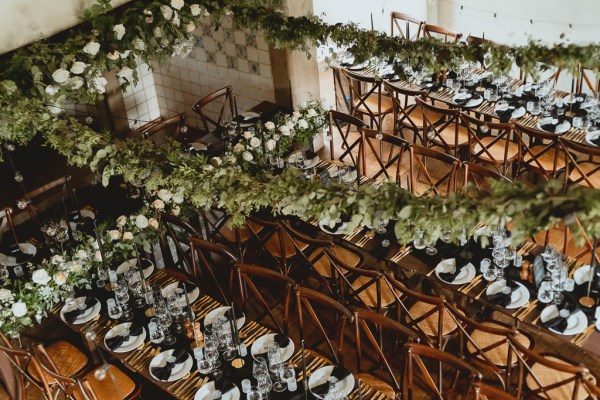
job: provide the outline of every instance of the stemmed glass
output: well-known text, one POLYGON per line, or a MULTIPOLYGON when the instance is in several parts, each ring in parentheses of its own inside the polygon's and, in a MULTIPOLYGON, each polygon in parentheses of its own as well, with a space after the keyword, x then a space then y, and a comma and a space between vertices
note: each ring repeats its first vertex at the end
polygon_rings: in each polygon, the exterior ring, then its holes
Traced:
POLYGON ((97 279, 96 284, 98 288, 102 288, 106 285, 106 281, 110 278, 108 272, 103 266, 99 266, 97 270, 97 279))
POLYGON ((123 314, 123 310, 121 306, 114 300, 116 299, 109 298, 107 301, 107 306, 108 314, 111 319, 120 319, 123 314))
POLYGON ((8 278, 9 276, 9 272, 6 266, 4 265, 0 265, 0 280, 3 280, 8 278))
POLYGON ((214 334, 209 334, 207 331, 205 334, 204 340, 205 339, 204 343, 205 355, 207 358, 211 358, 205 353, 209 351, 210 351, 213 356, 215 352, 216 353, 217 357, 213 360, 214 362, 214 367, 218 367, 222 364, 221 363, 218 358, 219 353, 218 352, 218 348, 219 342, 218 344, 217 336, 214 334))
POLYGON ((281 380, 281 374, 284 367, 284 363, 282 359, 279 345, 276 343, 272 343, 274 344, 269 345, 267 349, 268 361, 270 370, 274 375, 276 379, 273 385, 273 390, 277 392, 282 392, 287 388, 287 384, 281 380))
POLYGON ((181 304, 181 299, 177 293, 176 294, 170 295, 167 299, 167 304, 169 312, 172 317, 174 325, 173 329, 175 333, 183 333, 183 327, 181 323, 182 321, 183 308, 181 304))
POLYGON ((158 344, 162 343, 164 340, 165 336, 163 330, 159 327, 157 318, 152 318, 149 324, 148 323, 149 338, 153 343, 158 344))
POLYGON ((167 345, 172 345, 176 342, 176 338, 170 333, 170 327, 173 321, 171 316, 166 308, 159 307, 161 308, 157 308, 155 312, 156 314, 158 325, 164 334, 164 338, 163 342, 167 345))
POLYGON ((212 375, 214 379, 218 379, 223 376, 223 372, 219 369, 217 367, 217 362, 220 366, 220 362, 218 363, 219 354, 218 350, 214 349, 208 350, 205 346, 205 350, 204 352, 205 358, 211 362, 212 370, 211 375, 212 375))
POLYGON ((115 298, 121 307, 123 311, 122 320, 127 321, 131 321, 134 316, 130 306, 128 304, 129 299, 129 295, 127 285, 123 280, 115 282, 115 298))

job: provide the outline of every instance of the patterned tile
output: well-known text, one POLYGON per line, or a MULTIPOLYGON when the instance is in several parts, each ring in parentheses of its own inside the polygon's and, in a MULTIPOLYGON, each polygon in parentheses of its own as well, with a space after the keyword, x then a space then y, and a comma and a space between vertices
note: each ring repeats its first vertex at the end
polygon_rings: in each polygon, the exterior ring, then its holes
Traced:
POLYGON ((236 56, 239 58, 246 59, 247 57, 247 49, 245 46, 241 45, 236 45, 236 56))
POLYGON ((232 29, 226 29, 226 27, 223 31, 224 41, 227 42, 234 42, 235 40, 234 34, 232 29))
POLYGON ((208 37, 212 37, 213 28, 209 25, 204 25, 203 24, 202 29, 203 36, 208 37))
POLYGON ((250 62, 249 64, 249 68, 250 72, 256 75, 260 75, 261 73, 260 68, 260 64, 256 62, 250 62))
POLYGON ((206 62, 209 63, 215 64, 216 62, 215 53, 210 52, 206 52, 206 62))
POLYGON ((222 42, 217 42, 216 45, 216 51, 219 52, 223 52, 224 50, 224 46, 222 42))
POLYGON ((231 69, 237 69, 238 63, 236 58, 232 56, 227 56, 227 67, 231 69))
POLYGON ((253 34, 247 33, 246 36, 246 46, 251 47, 256 47, 257 45, 256 36, 253 34))
POLYGON ((198 36, 194 36, 194 46, 198 48, 203 48, 204 46, 204 42, 203 37, 198 36))

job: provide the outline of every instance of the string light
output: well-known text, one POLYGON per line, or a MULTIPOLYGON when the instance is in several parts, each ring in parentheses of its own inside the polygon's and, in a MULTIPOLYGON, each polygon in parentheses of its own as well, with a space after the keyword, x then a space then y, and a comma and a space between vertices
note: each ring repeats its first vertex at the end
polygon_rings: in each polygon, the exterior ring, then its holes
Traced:
POLYGON ((464 10, 464 6, 462 4, 460 7, 459 15, 463 15, 464 10))

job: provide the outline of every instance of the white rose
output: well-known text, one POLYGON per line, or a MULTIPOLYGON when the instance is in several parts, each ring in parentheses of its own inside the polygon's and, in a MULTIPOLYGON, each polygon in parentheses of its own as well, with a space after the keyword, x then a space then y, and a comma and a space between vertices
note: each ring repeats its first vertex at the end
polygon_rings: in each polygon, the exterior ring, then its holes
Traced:
POLYGON ((169 20, 173 17, 173 9, 167 5, 164 5, 160 7, 162 15, 163 15, 164 19, 169 20))
POLYGON ((271 131, 275 129, 275 124, 271 121, 269 121, 265 123, 265 127, 266 129, 271 131))
POLYGON ((76 77, 69 78, 67 83, 70 89, 73 90, 77 90, 81 88, 83 86, 84 82, 83 78, 82 78, 78 76, 74 76, 76 77))
POLYGON ((56 273, 55 273, 53 277, 54 282, 58 285, 61 286, 65 284, 67 279, 67 275, 65 272, 61 271, 56 273))
POLYGON ((249 139, 255 135, 252 132, 248 131, 244 131, 243 134, 244 138, 249 139))
POLYGON ((275 149, 276 145, 276 144, 275 140, 271 139, 270 139, 266 141, 265 145, 267 150, 269 151, 273 151, 275 149))
POLYGON ((169 202, 171 199, 173 195, 172 194, 169 190, 165 189, 160 189, 157 194, 160 199, 166 202, 169 202))
POLYGON ((155 27, 153 31, 154 36, 157 38, 161 38, 163 36, 162 31, 160 27, 155 27))
POLYGON ((294 111, 293 113, 293 117, 297 119, 301 117, 301 113, 298 111, 294 111))
POLYGON ((185 5, 184 0, 171 0, 170 3, 171 7, 172 7, 177 10, 181 10, 181 8, 185 5))
POLYGON ((159 225, 159 223, 157 219, 155 218, 150 218, 148 222, 149 226, 154 229, 158 229, 159 225))
POLYGON ((309 102, 305 101, 301 103, 300 107, 301 109, 305 109, 308 105, 308 103, 309 102))
POLYGON ((259 138, 255 137, 253 137, 250 141, 250 145, 255 148, 258 148, 261 144, 261 140, 259 138))
POLYGON ((127 222, 127 217, 125 215, 121 215, 121 216, 117 218, 116 222, 118 227, 123 227, 127 222))
POLYGON ((100 45, 98 42, 92 41, 86 44, 83 49, 84 52, 94 56, 98 53, 100 49, 100 45))
POLYGON ((147 228, 149 224, 148 218, 145 216, 141 214, 136 217, 135 223, 138 228, 143 229, 147 228))
POLYGON ((12 296, 12 292, 10 290, 3 288, 1 288, 0 291, 0 301, 8 300, 12 296))
POLYGON ((93 78, 92 77, 91 83, 92 87, 99 93, 105 93, 108 82, 103 76, 97 76, 93 78))
POLYGON ((71 67, 70 72, 77 75, 82 74, 87 66, 87 64, 83 62, 79 61, 77 61, 73 63, 71 67))
POLYGON ((12 305, 12 312, 15 317, 19 318, 25 316, 27 313, 27 306, 24 302, 20 301, 18 301, 12 305))
POLYGON ((113 51, 107 54, 107 58, 114 61, 119 59, 119 52, 116 50, 113 51))
POLYGON ((133 233, 131 232, 125 232, 123 235, 123 240, 132 240, 133 238, 133 233))
POLYGON ((33 282, 39 285, 45 285, 52 279, 46 271, 42 269, 38 269, 32 273, 32 277, 31 278, 33 282))
POLYGON ((133 80, 133 71, 131 68, 127 67, 123 67, 117 74, 118 77, 123 79, 129 82, 132 82, 133 80))
POLYGON ((136 50, 140 50, 141 51, 145 50, 145 44, 143 40, 139 38, 135 38, 132 42, 133 45, 136 50))
POLYGON ((253 156, 251 152, 245 150, 242 156, 245 161, 249 161, 248 162, 253 160, 253 156))
POLYGON ((281 126, 279 129, 282 135, 283 134, 285 136, 290 136, 290 130, 287 125, 283 125, 285 126, 281 126))
POLYGON ((126 30, 123 24, 118 24, 113 27, 113 31, 115 32, 115 36, 117 40, 121 40, 123 37, 126 31, 126 30))
MULTIPOLYGON (((72 261, 70 267, 69 265, 69 270, 72 272, 76 273, 81 271, 83 267, 83 266, 75 261, 72 261)), ((100 255, 100 260, 97 261, 100 261, 101 259, 101 255, 99 251, 98 252, 99 257, 100 255)))
POLYGON ((172 198, 173 202, 177 204, 181 204, 183 202, 184 198, 182 193, 175 193, 172 198))
POLYGON ((211 163, 216 166, 218 166, 222 165, 222 161, 220 157, 214 157, 211 159, 211 163))
POLYGON ((127 58, 131 52, 131 50, 126 50, 125 52, 121 53, 119 53, 120 58, 123 59, 127 58))
POLYGON ((47 87, 46 85, 45 91, 48 95, 53 96, 57 94, 58 90, 57 86, 49 85, 47 87))
POLYGON ((60 255, 53 255, 51 258, 51 264, 56 265, 58 265, 64 262, 64 258, 60 255))
POLYGON ((153 203, 154 208, 160 210, 164 209, 165 205, 165 204, 162 200, 158 199, 156 199, 153 203))
POLYGON ((305 119, 301 119, 298 121, 298 125, 300 129, 308 129, 308 126, 309 128, 307 121, 305 119))
POLYGON ((151 11, 146 9, 143 12, 143 13, 145 17, 145 21, 148 23, 152 23, 153 21, 153 15, 151 11))
POLYGON ((197 4, 192 4, 190 7, 191 14, 194 16, 196 16, 200 15, 201 11, 201 9, 199 5, 197 4))
POLYGON ((195 24, 194 23, 190 21, 186 26, 186 32, 190 33, 194 31, 196 28, 195 24))
POLYGON ((94 261, 102 261, 102 256, 100 251, 98 249, 94 254, 94 261))
POLYGON ((88 254, 87 253, 85 250, 78 250, 75 255, 75 257, 81 260, 84 260, 88 258, 88 254))
POLYGON ((174 206, 172 209, 172 214, 176 216, 179 216, 181 210, 179 206, 174 206))
POLYGON ((108 232, 111 239, 113 241, 120 239, 121 235, 121 234, 119 230, 111 230, 108 232))
POLYGON ((289 128, 290 132, 292 129, 293 131, 294 125, 293 121, 289 120, 290 121, 287 121, 285 125, 289 128))
POLYGON ((174 16, 171 22, 176 26, 179 27, 180 25, 180 19, 179 15, 175 10, 174 15, 174 16))
POLYGON ((317 113, 313 108, 309 108, 307 112, 308 116, 313 117, 317 115, 317 113))
POLYGON ((244 147, 241 143, 237 143, 234 147, 233 149, 235 153, 239 153, 243 151, 244 147))
POLYGON ((60 83, 62 83, 66 82, 70 75, 69 71, 66 70, 62 68, 58 68, 60 69, 57 69, 53 72, 52 76, 55 82, 60 83))

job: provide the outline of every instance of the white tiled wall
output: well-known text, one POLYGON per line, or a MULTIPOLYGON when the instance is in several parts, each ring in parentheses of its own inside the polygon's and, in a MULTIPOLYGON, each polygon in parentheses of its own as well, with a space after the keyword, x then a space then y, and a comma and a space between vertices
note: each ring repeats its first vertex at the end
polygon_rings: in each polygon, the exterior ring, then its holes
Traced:
POLYGON ((130 85, 127 90, 123 92, 123 97, 130 128, 134 129, 139 127, 150 121, 160 117, 161 113, 159 106, 154 78, 153 74, 148 65, 143 63, 138 65, 137 69, 138 81, 136 85, 130 85))

